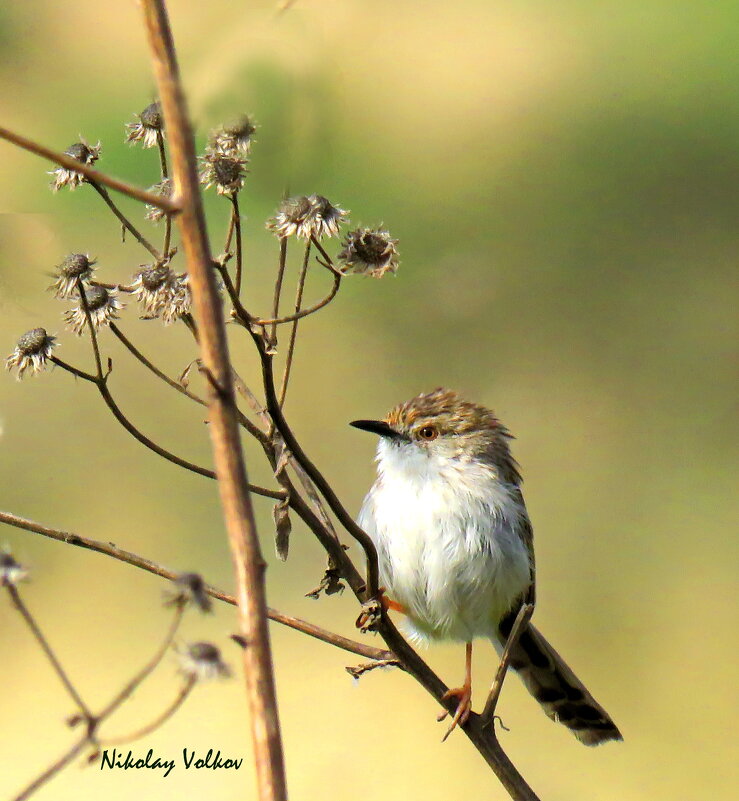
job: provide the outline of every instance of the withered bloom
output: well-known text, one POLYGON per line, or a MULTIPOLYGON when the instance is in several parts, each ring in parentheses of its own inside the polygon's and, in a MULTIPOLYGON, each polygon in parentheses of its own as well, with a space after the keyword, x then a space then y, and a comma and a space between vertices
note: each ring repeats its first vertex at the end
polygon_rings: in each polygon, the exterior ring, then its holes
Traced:
MULTIPOLYGON (((148 189, 152 193, 168 199, 172 198, 174 185, 170 178, 166 178, 148 189)), ((158 222, 166 216, 166 212, 160 208, 150 204, 146 204, 147 211, 144 218, 153 222, 158 222)))
POLYGON ((234 195, 243 187, 245 170, 246 160, 234 155, 228 155, 215 151, 207 151, 201 160, 202 167, 199 179, 206 189, 215 185, 218 194, 227 195, 234 195))
POLYGON ((313 236, 319 239, 325 236, 337 236, 339 231, 339 225, 345 222, 348 212, 334 205, 325 197, 314 194, 308 197, 299 196, 286 199, 280 205, 274 217, 267 222, 266 227, 281 239, 294 235, 303 239, 309 239, 313 236))
MULTIPOLYGON (((97 285, 84 287, 85 297, 89 309, 91 321, 95 329, 106 326, 112 321, 118 319, 118 312, 124 307, 117 297, 117 290, 107 288, 97 285)), ((76 334, 80 336, 87 324, 87 317, 81 300, 76 306, 65 313, 64 318, 67 323, 76 334)))
POLYGON ((227 155, 237 155, 241 152, 245 157, 249 155, 253 141, 253 135, 256 131, 256 127, 253 121, 245 114, 235 122, 221 127, 212 132, 209 142, 209 150, 227 155))
POLYGON ((397 249, 397 240, 391 238, 388 230, 361 228, 349 233, 345 240, 343 249, 338 255, 339 261, 343 262, 342 271, 379 278, 388 272, 396 273, 399 265, 399 255, 397 249))
POLYGON ((77 294, 77 280, 89 281, 92 276, 93 270, 96 260, 90 258, 89 254, 68 254, 57 268, 57 272, 54 275, 55 281, 49 288, 58 299, 65 299, 77 294))
POLYGON ((0 586, 5 586, 14 585, 23 580, 27 577, 28 573, 27 569, 22 565, 16 561, 12 555, 8 551, 2 550, 0 553, 0 586))
MULTIPOLYGON (((65 152, 65 154, 84 164, 91 165, 95 163, 98 159, 100 154, 101 146, 99 141, 96 146, 92 146, 84 139, 80 137, 80 141, 70 146, 65 152)), ((81 173, 61 166, 48 173, 55 176, 50 185, 53 191, 57 191, 65 186, 69 186, 72 190, 82 183, 86 181, 85 176, 81 173)))
POLYGON ((203 642, 196 642, 178 649, 180 664, 180 670, 185 676, 199 681, 222 677, 227 677, 231 675, 230 669, 222 660, 219 649, 211 643, 203 642))
POLYGON ((163 132, 163 128, 164 122, 160 103, 157 100, 148 106, 138 115, 139 121, 134 123, 130 123, 126 125, 127 133, 126 142, 130 144, 135 144, 140 141, 144 148, 151 148, 157 145, 158 138, 158 134, 163 132))
POLYGON ((20 337, 14 350, 6 359, 6 370, 18 369, 18 379, 23 378, 25 371, 30 370, 34 374, 39 372, 45 368, 54 348, 58 344, 55 337, 49 335, 44 328, 39 327, 31 330, 20 337))
POLYGON ((191 294, 186 274, 177 274, 167 265, 154 265, 143 267, 135 276, 132 284, 133 293, 141 304, 145 316, 149 318, 160 318, 168 325, 177 320, 181 315, 189 312, 191 307, 191 294))
POLYGON ((181 573, 173 582, 166 594, 165 606, 186 606, 193 603, 201 612, 206 613, 212 611, 212 602, 206 591, 206 583, 199 573, 181 573))

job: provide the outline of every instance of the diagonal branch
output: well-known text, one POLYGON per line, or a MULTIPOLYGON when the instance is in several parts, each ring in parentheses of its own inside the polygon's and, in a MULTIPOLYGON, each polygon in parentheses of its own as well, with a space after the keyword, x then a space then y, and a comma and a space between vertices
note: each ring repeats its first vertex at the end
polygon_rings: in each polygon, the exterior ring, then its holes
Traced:
POLYGON ((4 139, 19 147, 49 160, 61 166, 82 174, 89 179, 142 202, 157 207, 170 214, 177 214, 180 209, 179 204, 168 198, 149 192, 107 175, 83 163, 64 153, 52 150, 29 139, 0 126, 0 138, 4 139))
MULTIPOLYGON (((0 522, 17 528, 35 533, 66 544, 97 552, 166 579, 175 580, 180 574, 142 556, 120 548, 111 543, 87 538, 75 533, 54 529, 10 513, 0 511, 0 522)), ((302 619, 268 608, 268 617, 274 621, 319 640, 364 657, 376 660, 392 659, 394 655, 389 651, 372 647, 334 633, 302 619)), ((214 599, 236 606, 236 599, 231 595, 210 585, 206 585, 205 592, 214 599)))

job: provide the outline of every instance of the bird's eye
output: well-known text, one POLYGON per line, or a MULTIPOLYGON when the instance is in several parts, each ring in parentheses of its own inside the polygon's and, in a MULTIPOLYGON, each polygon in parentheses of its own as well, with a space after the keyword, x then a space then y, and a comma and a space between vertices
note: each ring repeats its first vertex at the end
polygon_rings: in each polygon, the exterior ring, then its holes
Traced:
POLYGON ((435 426, 430 425, 426 425, 418 430, 418 435, 421 439, 429 441, 435 439, 438 435, 438 431, 435 426))

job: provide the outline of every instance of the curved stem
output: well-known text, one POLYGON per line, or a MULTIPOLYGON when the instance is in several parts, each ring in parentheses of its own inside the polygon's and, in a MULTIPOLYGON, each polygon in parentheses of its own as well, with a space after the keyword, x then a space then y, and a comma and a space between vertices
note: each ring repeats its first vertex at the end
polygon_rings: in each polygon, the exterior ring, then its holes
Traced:
POLYGON ((98 193, 124 227, 128 230, 141 245, 155 258, 158 263, 162 258, 161 254, 138 230, 118 208, 112 200, 107 190, 93 179, 88 179, 89 183, 98 193))
MULTIPOLYGON (((291 371, 296 341, 298 324, 298 319, 295 319, 292 325, 279 397, 279 404, 281 408, 283 407, 291 371)), ((307 240, 296 292, 295 309, 296 314, 300 312, 301 308, 304 289, 309 263, 311 242, 307 240)), ((338 291, 338 284, 336 288, 338 291)))
MULTIPOLYGON (((160 160, 160 171, 162 180, 168 179, 169 175, 167 159, 163 133, 160 129, 157 132, 157 143, 160 160)), ((162 249, 165 257, 169 254, 171 238, 172 222, 170 215, 166 215, 165 224, 165 229, 163 245, 162 249)))
MULTIPOLYGON (((278 270, 275 285, 273 304, 273 311, 272 318, 278 318, 280 298, 286 265, 287 247, 288 242, 286 237, 280 238, 280 246, 278 266, 278 270)), ((270 341, 273 348, 277 345, 277 338, 276 321, 272 325, 272 330, 270 336, 270 341)), ((265 325, 271 323, 261 323, 265 325)))
POLYGON ((331 290, 327 296, 313 306, 309 308, 281 318, 265 319, 257 319, 251 320, 251 324, 263 326, 270 325, 275 326, 286 323, 293 322, 308 316, 320 310, 330 303, 336 295, 340 287, 341 279, 343 276, 339 273, 334 273, 334 283, 331 290))
POLYGON ((233 208, 232 217, 236 238, 236 257, 235 280, 235 290, 237 295, 240 296, 242 283, 243 244, 242 241, 242 230, 238 199, 238 195, 234 192, 230 197, 233 208))
POLYGON ((167 720, 171 718, 184 702, 195 685, 197 679, 193 676, 190 676, 181 688, 173 702, 158 716, 148 724, 132 733, 121 737, 100 740, 99 745, 103 747, 124 744, 138 740, 151 733, 162 726, 167 720))

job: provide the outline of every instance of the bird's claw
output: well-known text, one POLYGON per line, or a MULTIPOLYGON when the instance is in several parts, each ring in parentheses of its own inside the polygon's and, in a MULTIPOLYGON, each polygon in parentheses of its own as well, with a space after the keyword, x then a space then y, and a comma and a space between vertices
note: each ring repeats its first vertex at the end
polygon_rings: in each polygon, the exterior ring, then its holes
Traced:
MULTIPOLYGON (((452 698, 458 698, 457 707, 450 724, 442 740, 444 743, 453 730, 458 726, 464 726, 469 718, 471 711, 471 686, 462 686, 462 687, 450 689, 442 696, 442 701, 446 701, 452 698)), ((437 718, 438 723, 443 721, 449 714, 445 709, 437 718)))
POLYGON ((356 621, 356 626, 361 632, 376 631, 381 618, 382 610, 382 603, 376 599, 371 599, 362 604, 362 610, 356 621))

